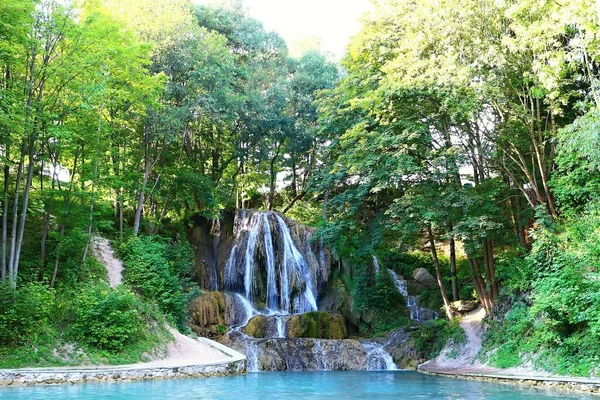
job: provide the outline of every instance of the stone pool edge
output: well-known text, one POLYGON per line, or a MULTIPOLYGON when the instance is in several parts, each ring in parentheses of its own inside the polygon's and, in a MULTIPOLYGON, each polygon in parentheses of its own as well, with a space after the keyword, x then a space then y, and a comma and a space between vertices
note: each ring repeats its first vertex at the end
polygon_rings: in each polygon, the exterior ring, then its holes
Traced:
POLYGON ((100 382, 125 382, 187 378, 214 377, 246 373, 246 356, 226 346, 206 338, 198 338, 202 341, 230 356, 231 360, 216 362, 210 362, 168 366, 154 366, 132 365, 97 367, 67 367, 43 368, 0 369, 0 387, 67 384, 91 383, 100 382))
POLYGON ((505 384, 528 388, 546 389, 555 390, 600 396, 600 380, 585 378, 526 376, 520 376, 499 374, 487 373, 465 372, 449 370, 437 370, 418 367, 417 371, 425 374, 446 377, 456 379, 484 381, 485 382, 505 384))

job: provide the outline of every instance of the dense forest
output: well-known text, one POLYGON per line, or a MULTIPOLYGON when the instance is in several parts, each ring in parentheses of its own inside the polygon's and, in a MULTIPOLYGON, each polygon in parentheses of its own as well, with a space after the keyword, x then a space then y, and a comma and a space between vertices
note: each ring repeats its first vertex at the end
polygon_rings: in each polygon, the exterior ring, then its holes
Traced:
MULTIPOLYGON (((428 267, 436 277, 439 289, 428 302, 442 310, 442 319, 422 328, 423 335, 444 336, 456 315, 452 302, 475 299, 488 312, 484 359, 501 368, 529 362, 549 371, 581 375, 596 372, 600 361, 600 230, 600 126, 598 122, 600 63, 600 29, 596 3, 590 0, 433 0, 429 1, 375 0, 340 64, 316 49, 292 58, 283 39, 249 16, 237 1, 218 7, 193 5, 184 0, 91 0, 87 1, 3 0, 0 6, 0 159, 2 166, 2 215, 0 313, 0 358, 3 366, 57 364, 56 349, 78 342, 87 361, 132 362, 165 340, 164 320, 188 333, 186 303, 199 292, 187 230, 195 218, 218 219, 224 209, 254 208, 275 211, 316 228, 316 235, 336 259, 352 263, 353 308, 381 314, 381 323, 371 334, 395 327, 399 322, 387 315, 389 278, 373 277, 372 258, 376 254, 386 268, 428 267), (89 253, 93 236, 110 237, 124 261, 126 287, 108 287, 104 269, 89 253)), ((86 362, 60 358, 62 363, 86 362)))

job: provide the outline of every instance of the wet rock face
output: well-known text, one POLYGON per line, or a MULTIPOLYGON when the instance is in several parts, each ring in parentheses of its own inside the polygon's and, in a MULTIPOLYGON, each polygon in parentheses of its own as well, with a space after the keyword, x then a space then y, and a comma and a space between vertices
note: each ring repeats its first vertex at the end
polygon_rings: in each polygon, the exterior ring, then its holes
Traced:
POLYGON ((418 268, 413 271, 413 279, 427 288, 432 289, 437 288, 437 282, 435 278, 424 268, 418 268))
POLYGON ((347 338, 347 333, 345 320, 343 316, 339 314, 334 314, 326 312, 311 312, 303 314, 291 316, 287 323, 287 336, 291 338, 310 338, 333 339, 343 339, 347 338))
POLYGON ((237 295, 214 291, 204 293, 191 301, 188 306, 188 317, 192 328, 197 335, 208 337, 215 337, 224 334, 229 327, 243 324, 249 317, 248 312, 237 295))
POLYGON ((285 339, 270 339, 259 344, 258 366, 260 370, 271 371, 279 371, 284 370, 293 371, 316 370, 367 370, 367 353, 361 343, 355 340, 329 340, 297 339, 293 340, 285 339))
POLYGON ((262 315, 257 315, 249 320, 247 324, 243 329, 244 333, 251 337, 258 338, 263 338, 267 337, 267 319, 271 320, 274 318, 262 315))
POLYGON ((385 351, 389 353, 397 366, 401 369, 416 369, 420 363, 425 361, 420 353, 415 346, 411 334, 401 329, 399 329, 390 333, 385 340, 384 345, 385 351))
POLYGON ((247 335, 253 338, 304 338, 327 339, 344 339, 348 337, 346 327, 346 321, 342 315, 325 312, 307 312, 309 313, 290 315, 258 315, 251 318, 242 330, 247 335))

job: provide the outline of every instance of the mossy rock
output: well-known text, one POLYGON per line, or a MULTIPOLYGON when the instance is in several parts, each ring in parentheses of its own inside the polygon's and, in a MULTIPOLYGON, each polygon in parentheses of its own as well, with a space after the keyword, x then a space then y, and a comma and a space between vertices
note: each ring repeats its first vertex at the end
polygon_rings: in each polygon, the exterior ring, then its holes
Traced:
POLYGON ((227 311, 225 295, 223 293, 214 291, 204 292, 204 293, 191 301, 188 307, 189 316, 191 323, 201 328, 216 325, 226 325, 226 311, 227 311))
POLYGON ((266 325, 265 316, 261 315, 257 315, 249 320, 247 324, 242 331, 248 335, 255 338, 266 338, 266 325))
POLYGON ((345 320, 342 315, 315 311, 291 316, 288 322, 287 327, 288 338, 309 338, 332 339, 343 339, 347 338, 347 334, 345 320))

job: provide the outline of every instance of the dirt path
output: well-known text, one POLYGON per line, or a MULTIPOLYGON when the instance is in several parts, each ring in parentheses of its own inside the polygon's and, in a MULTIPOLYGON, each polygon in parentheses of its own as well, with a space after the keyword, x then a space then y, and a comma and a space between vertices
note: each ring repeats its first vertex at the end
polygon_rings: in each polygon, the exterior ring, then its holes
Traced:
POLYGON ((215 347, 209 341, 201 339, 194 339, 180 333, 176 330, 171 328, 170 333, 174 336, 175 341, 168 344, 167 355, 164 359, 159 359, 144 363, 133 364, 131 366, 143 368, 156 367, 167 367, 206 364, 221 362, 232 361, 232 356, 215 347))
POLYGON ((519 367, 503 369, 492 367, 475 359, 482 346, 482 342, 483 330, 481 324, 486 315, 484 308, 478 308, 462 318, 460 325, 465 332, 467 341, 459 346, 446 346, 436 358, 420 365, 419 369, 425 371, 437 373, 464 375, 484 375, 509 378, 517 378, 521 379, 528 378, 541 380, 547 378, 567 379, 570 378, 551 374, 543 371, 534 370, 532 366, 526 365, 519 367))
MULTIPOLYGON (((232 361, 236 358, 235 352, 230 353, 227 348, 223 348, 218 344, 208 340, 201 338, 197 340, 184 335, 172 328, 169 328, 170 333, 174 336, 174 341, 168 344, 167 353, 167 357, 148 362, 129 365, 122 367, 141 368, 172 367, 205 364, 232 361)), ((101 237, 94 237, 92 243, 92 248, 93 254, 99 262, 105 265, 111 287, 115 287, 122 283, 123 264, 119 259, 115 257, 114 252, 108 240, 101 237)))
POLYGON ((123 275, 122 277, 123 267, 122 261, 115 257, 114 252, 108 239, 96 236, 92 240, 92 253, 98 261, 106 266, 109 282, 111 287, 115 287, 122 283, 123 275))

